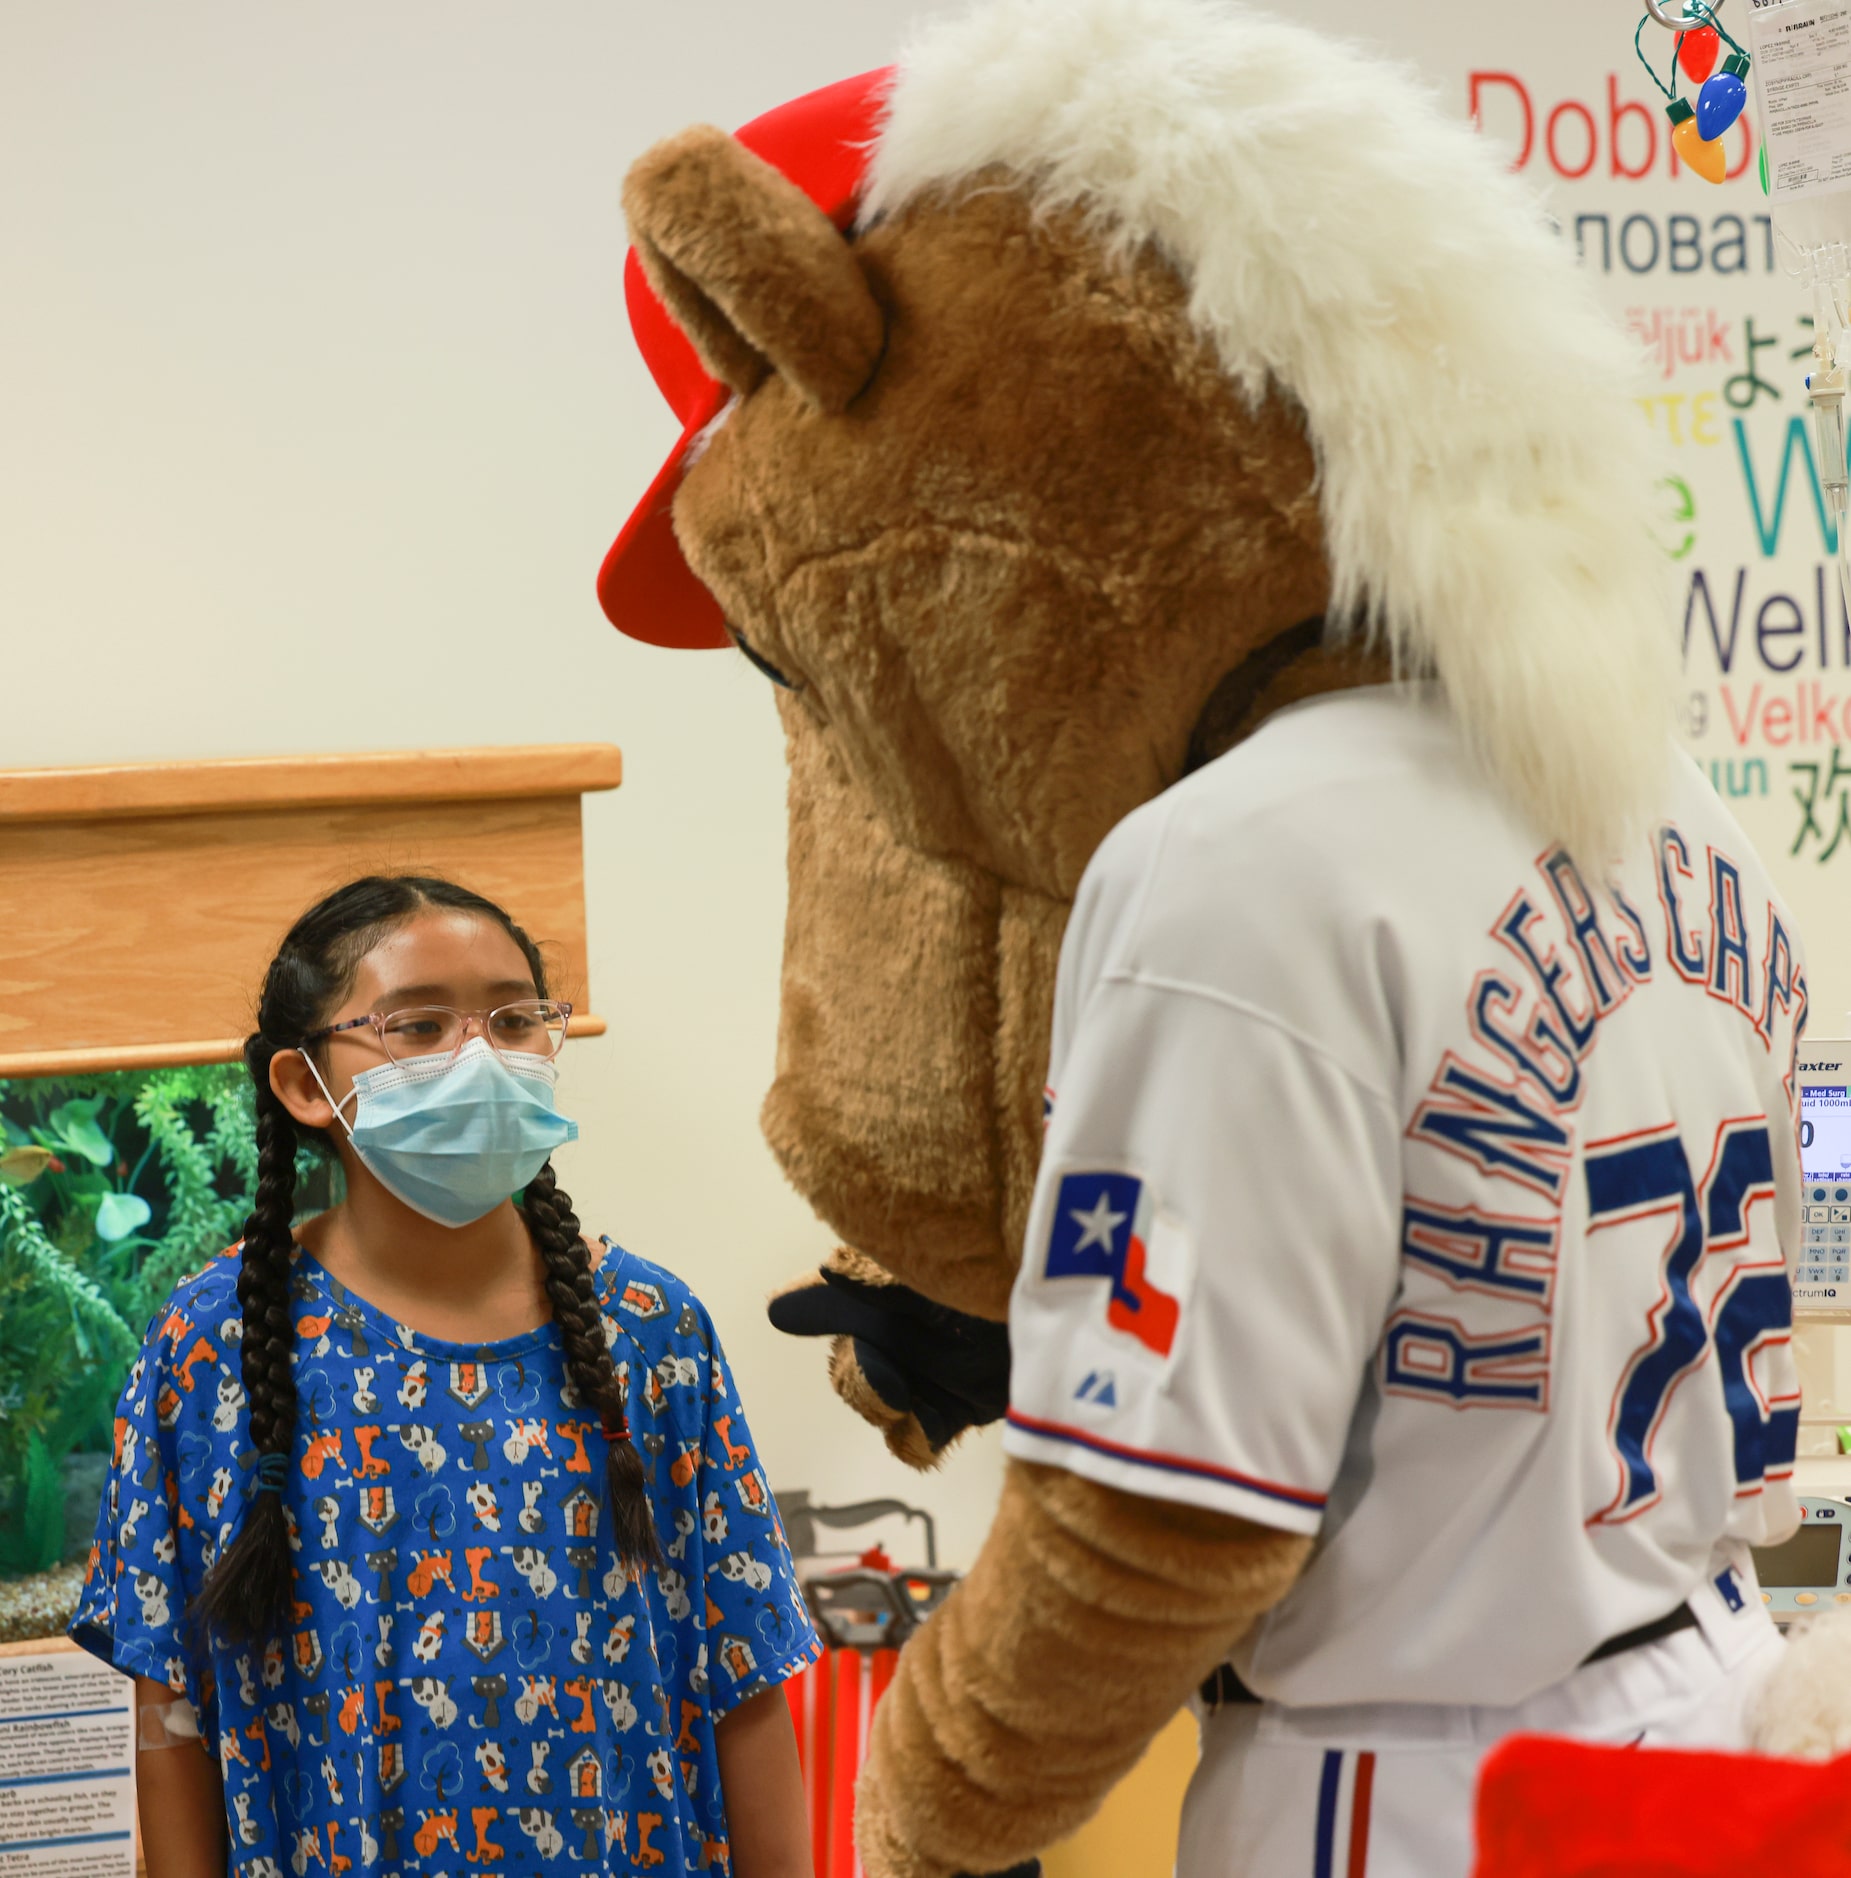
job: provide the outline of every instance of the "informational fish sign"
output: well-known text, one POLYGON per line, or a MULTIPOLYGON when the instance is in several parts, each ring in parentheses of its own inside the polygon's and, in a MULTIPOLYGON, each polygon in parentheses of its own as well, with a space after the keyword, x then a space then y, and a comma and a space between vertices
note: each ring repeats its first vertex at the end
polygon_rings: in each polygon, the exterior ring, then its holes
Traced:
POLYGON ((1773 201, 1760 186, 1763 129, 1754 92, 1720 139, 1726 179, 1715 185, 1690 171, 1674 150, 1667 86, 1693 102, 1701 82, 1688 67, 1674 74, 1674 35, 1643 18, 1643 0, 1560 0, 1543 10, 1455 1, 1385 10, 1374 0, 1301 0, 1290 15, 1401 57, 1447 109, 1472 122, 1537 196, 1597 297, 1641 354, 1640 417, 1655 441, 1653 525, 1668 566, 1666 631, 1681 662, 1677 726, 1684 744, 1742 823, 1795 916, 1808 953, 1811 1037, 1851 1033, 1851 622, 1839 592, 1836 536, 1815 458, 1805 376, 1812 368, 1813 300, 1784 270, 1772 221, 1834 178, 1851 71, 1851 7, 1843 0, 1722 0, 1718 22, 1762 60, 1778 134, 1806 160, 1779 173, 1773 201), (1790 50, 1769 49, 1777 21, 1790 50))
POLYGON ((79 1650, 48 1645, 0 1655, 0 1878, 133 1878, 135 1863, 133 1763, 134 1683, 79 1650))

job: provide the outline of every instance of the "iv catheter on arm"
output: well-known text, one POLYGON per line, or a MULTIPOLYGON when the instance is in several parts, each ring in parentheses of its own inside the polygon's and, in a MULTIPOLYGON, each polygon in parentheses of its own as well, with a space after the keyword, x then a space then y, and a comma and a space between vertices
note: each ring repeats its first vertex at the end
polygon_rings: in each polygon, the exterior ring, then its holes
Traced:
POLYGON ((1738 113, 1724 93, 1746 100, 1740 81, 1752 72, 1761 145, 1759 172, 1782 269, 1809 293, 1813 303, 1813 360, 1804 385, 1812 407, 1814 444, 1821 487, 1836 539, 1841 592, 1851 614, 1851 476, 1847 468, 1847 393, 1851 388, 1851 0, 1756 0, 1743 27, 1750 45, 1743 49, 1720 22, 1723 0, 1643 0, 1646 11, 1634 36, 1643 64, 1667 99, 1678 153, 1700 174, 1722 181, 1720 151, 1706 165, 1691 159, 1711 150, 1738 113), (1699 60, 1682 59, 1694 79, 1724 40, 1733 54, 1716 77, 1706 75, 1695 111, 1675 93, 1686 37, 1700 36, 1708 43, 1699 60), (1669 86, 1659 77, 1639 40, 1648 21, 1675 34, 1669 86))

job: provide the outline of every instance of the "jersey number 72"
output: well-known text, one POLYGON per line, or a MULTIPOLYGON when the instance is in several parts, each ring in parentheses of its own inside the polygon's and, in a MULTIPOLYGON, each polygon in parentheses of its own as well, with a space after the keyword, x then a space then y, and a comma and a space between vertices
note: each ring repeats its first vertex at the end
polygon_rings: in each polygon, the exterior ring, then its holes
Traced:
POLYGON ((1671 1215, 1674 1225, 1663 1257, 1660 1296, 1647 1315, 1648 1339, 1634 1352, 1616 1390, 1608 1431, 1621 1475, 1617 1494, 1589 1523, 1619 1523, 1657 1503, 1662 1487, 1652 1459, 1654 1441, 1675 1389, 1715 1351, 1723 1404, 1732 1425, 1737 1498, 1759 1491, 1765 1479, 1790 1475, 1797 1444, 1798 1395, 1767 1397, 1757 1383, 1754 1366, 1760 1352, 1791 1339, 1791 1294, 1782 1260, 1752 1257, 1748 1219, 1750 1205, 1775 1194, 1771 1145, 1765 1115, 1726 1121, 1718 1129, 1709 1168, 1700 1183, 1693 1180, 1690 1159, 1674 1123, 1588 1145, 1585 1160, 1590 1233, 1657 1214, 1671 1215), (1736 1255, 1716 1282, 1698 1284, 1708 1260, 1736 1255))

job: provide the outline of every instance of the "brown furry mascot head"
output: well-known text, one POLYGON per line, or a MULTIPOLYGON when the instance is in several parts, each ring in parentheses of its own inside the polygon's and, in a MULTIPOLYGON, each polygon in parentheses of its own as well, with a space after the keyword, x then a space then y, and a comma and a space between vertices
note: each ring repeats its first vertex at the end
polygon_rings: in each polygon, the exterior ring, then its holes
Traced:
POLYGON ((1403 79, 1312 33, 1196 0, 1002 0, 927 35, 897 70, 830 87, 731 136, 702 127, 658 145, 627 179, 632 317, 689 434, 606 562, 600 593, 620 628, 659 643, 738 645, 774 682, 790 751, 790 895, 777 1070, 763 1122, 790 1179, 845 1241, 821 1294, 781 1302, 788 1327, 837 1329, 836 1384, 915 1463, 1002 1404, 980 1378, 1005 1312, 1036 1166, 1054 962, 1079 874, 1110 827, 1291 698, 1390 670, 1439 678, 1496 787, 1583 843, 1609 840, 1642 795, 1662 701, 1655 561, 1638 518, 1641 442, 1627 412, 1621 351, 1522 191, 1403 79))

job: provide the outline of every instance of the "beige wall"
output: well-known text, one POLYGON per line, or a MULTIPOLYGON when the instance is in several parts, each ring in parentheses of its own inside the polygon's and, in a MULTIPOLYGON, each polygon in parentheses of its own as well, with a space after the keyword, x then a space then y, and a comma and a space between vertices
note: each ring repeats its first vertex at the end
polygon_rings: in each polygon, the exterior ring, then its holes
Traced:
POLYGON ((932 1505, 954 1562, 968 1562, 992 1507, 999 1455, 988 1440, 927 1482, 908 1475, 828 1394, 820 1349, 777 1337, 762 1320, 763 1295, 829 1250, 829 1237, 788 1190, 758 1136, 755 1112, 771 1067, 783 898, 782 749, 765 683, 732 654, 671 655, 621 641, 597 612, 592 583, 603 550, 676 434, 630 343, 621 307, 618 185, 628 161, 656 137, 700 117, 731 125, 812 86, 891 57, 905 0, 809 0, 782 10, 730 0, 666 8, 616 0, 516 8, 470 0, 275 7, 111 4, 12 8, 0 68, 0 386, 0 765, 601 738, 624 746, 627 784, 585 810, 593 992, 611 1035, 572 1047, 562 1088, 584 1134, 561 1166, 586 1222, 686 1275, 720 1320, 774 1484, 837 1499, 899 1493, 932 1505))

